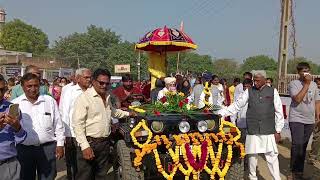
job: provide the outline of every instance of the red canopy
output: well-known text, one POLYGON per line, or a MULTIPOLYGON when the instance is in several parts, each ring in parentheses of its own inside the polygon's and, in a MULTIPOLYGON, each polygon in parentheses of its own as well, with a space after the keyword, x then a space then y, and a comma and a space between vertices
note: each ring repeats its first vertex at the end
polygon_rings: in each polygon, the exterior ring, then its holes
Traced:
POLYGON ((197 45, 193 42, 191 38, 182 31, 172 28, 167 28, 166 26, 163 28, 158 28, 154 30, 149 32, 140 39, 139 43, 136 44, 135 48, 139 50, 148 51, 160 52, 177 51, 181 51, 189 49, 196 49, 197 45))

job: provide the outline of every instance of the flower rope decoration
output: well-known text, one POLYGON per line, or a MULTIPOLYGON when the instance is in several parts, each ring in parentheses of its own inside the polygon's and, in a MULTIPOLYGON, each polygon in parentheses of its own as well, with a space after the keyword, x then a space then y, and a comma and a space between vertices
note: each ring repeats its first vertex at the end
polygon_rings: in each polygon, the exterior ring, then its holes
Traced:
POLYGON ((145 121, 141 120, 132 130, 130 133, 133 143, 139 148, 135 150, 135 157, 133 163, 137 170, 141 170, 139 168, 142 164, 143 159, 147 154, 154 155, 155 162, 158 172, 166 179, 172 180, 178 170, 185 176, 185 180, 189 180, 191 176, 193 180, 198 180, 200 174, 203 170, 210 175, 210 179, 214 180, 216 175, 220 176, 220 180, 223 180, 231 166, 233 155, 233 148, 240 148, 240 156, 242 159, 245 155, 244 145, 237 141, 241 135, 239 129, 234 124, 222 120, 219 129, 220 130, 218 134, 212 133, 206 133, 200 134, 199 132, 174 135, 169 139, 166 135, 158 135, 152 136, 153 134, 147 126, 145 121), (172 170, 168 173, 162 166, 158 150, 158 146, 165 146, 174 164, 172 170), (142 128, 148 132, 147 142, 140 144, 135 137, 135 133, 142 128), (224 126, 228 126, 231 128, 235 128, 237 135, 235 136, 229 132, 228 133, 224 132, 224 126), (227 147, 227 157, 225 161, 221 161, 222 154, 224 143, 227 147), (217 146, 217 152, 214 151, 215 143, 217 146))
POLYGON ((141 120, 131 131, 130 133, 133 143, 141 149, 146 145, 150 143, 153 135, 152 132, 146 124, 145 120, 141 120), (147 131, 148 131, 148 137, 145 143, 142 144, 138 142, 135 136, 135 134, 141 127, 147 131))
POLYGON ((136 112, 144 114, 142 113, 146 113, 147 112, 143 109, 139 108, 136 106, 129 106, 129 110, 130 109, 136 112))
POLYGON ((210 89, 211 85, 210 87, 209 82, 205 82, 205 86, 203 90, 203 92, 205 95, 205 97, 203 101, 204 103, 207 107, 211 107, 213 105, 209 103, 209 99, 212 95, 210 89))

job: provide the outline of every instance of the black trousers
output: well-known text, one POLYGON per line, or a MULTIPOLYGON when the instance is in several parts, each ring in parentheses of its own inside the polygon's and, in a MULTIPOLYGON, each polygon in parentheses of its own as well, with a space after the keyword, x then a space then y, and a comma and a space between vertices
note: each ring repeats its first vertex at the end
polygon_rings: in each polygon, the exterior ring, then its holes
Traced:
POLYGON ((107 169, 108 161, 110 153, 110 144, 109 140, 106 140, 106 141, 95 143, 96 142, 90 143, 90 146, 93 150, 95 157, 93 160, 89 161, 84 159, 80 147, 77 148, 77 155, 78 171, 76 175, 76 179, 79 180, 106 180, 107 176, 107 169))
POLYGON ((295 173, 303 173, 304 169, 304 165, 306 154, 306 150, 309 140, 314 128, 314 124, 307 124, 295 122, 289 122, 290 129, 291 133, 292 142, 291 151, 291 158, 290 167, 292 172, 295 173))
POLYGON ((29 146, 23 145, 21 144, 17 145, 18 155, 18 159, 21 165, 21 171, 20 178, 23 180, 35 180, 36 178, 36 173, 37 175, 37 179, 40 180, 54 180, 57 174, 56 165, 56 142, 49 142, 51 143, 46 143, 39 146, 29 146))
POLYGON ((75 180, 76 175, 77 171, 77 144, 75 138, 70 137, 66 137, 65 150, 65 156, 67 171, 67 179, 70 180, 75 180))

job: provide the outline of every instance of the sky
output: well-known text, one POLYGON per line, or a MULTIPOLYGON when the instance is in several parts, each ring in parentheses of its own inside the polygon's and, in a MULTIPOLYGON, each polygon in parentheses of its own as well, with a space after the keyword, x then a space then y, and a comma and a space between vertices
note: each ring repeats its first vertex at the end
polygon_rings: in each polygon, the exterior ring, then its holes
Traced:
MULTIPOLYGON (((147 32, 153 29, 167 25, 169 27, 179 28, 182 20, 184 23, 184 30, 193 40, 198 46, 197 52, 201 54, 208 54, 215 58, 231 58, 241 61, 250 56, 264 54, 277 59, 278 55, 279 30, 280 15, 280 0, 0 0, 0 6, 6 10, 8 22, 15 18, 20 19, 41 29, 48 35, 50 42, 52 46, 59 36, 63 37, 76 32, 85 32, 87 26, 91 24, 111 29, 121 36, 123 40, 127 40, 132 42, 136 42, 147 32)), ((295 0, 295 6, 294 11, 295 17, 297 46, 297 56, 303 56, 308 58, 315 62, 320 64, 320 55, 319 46, 320 38, 319 34, 320 30, 320 0, 295 0)))

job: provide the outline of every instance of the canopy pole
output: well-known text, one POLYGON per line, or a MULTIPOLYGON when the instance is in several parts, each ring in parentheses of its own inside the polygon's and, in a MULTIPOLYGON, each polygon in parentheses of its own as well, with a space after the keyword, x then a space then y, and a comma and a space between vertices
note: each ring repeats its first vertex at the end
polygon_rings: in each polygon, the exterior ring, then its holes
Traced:
POLYGON ((180 56, 180 52, 178 52, 177 62, 176 67, 176 73, 179 73, 179 64, 180 56))
POLYGON ((140 73, 141 69, 140 65, 141 59, 141 51, 139 51, 138 56, 137 69, 138 67, 138 80, 140 83, 141 79, 141 71, 140 73))

